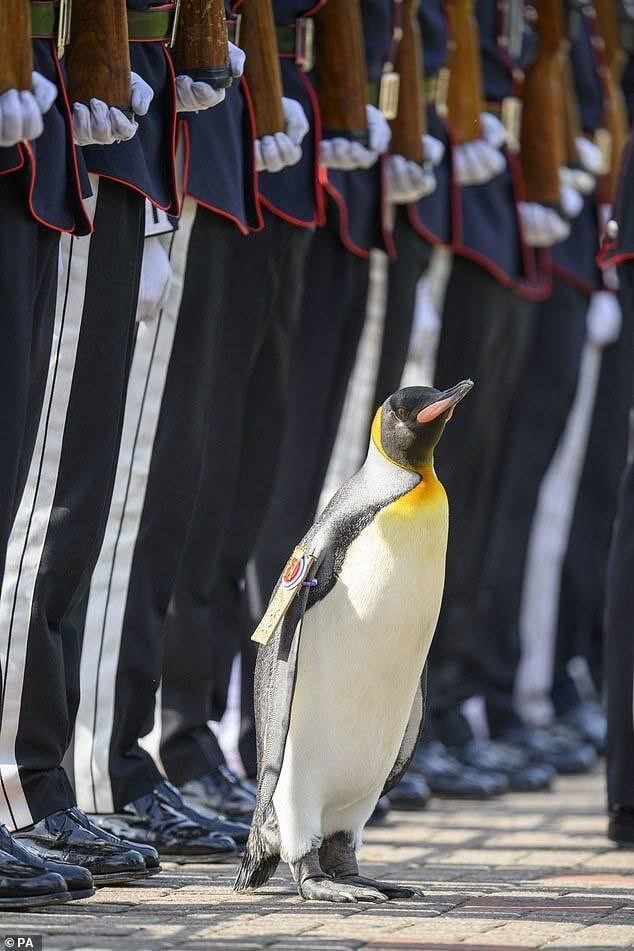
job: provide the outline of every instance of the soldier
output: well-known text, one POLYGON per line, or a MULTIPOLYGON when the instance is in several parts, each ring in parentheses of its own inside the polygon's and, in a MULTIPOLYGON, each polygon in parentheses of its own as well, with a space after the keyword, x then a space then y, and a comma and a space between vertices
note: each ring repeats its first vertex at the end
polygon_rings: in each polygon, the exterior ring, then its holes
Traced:
MULTIPOLYGON (((74 793, 61 763, 72 735, 79 692, 79 633, 73 615, 87 587, 102 538, 114 474, 133 333, 142 257, 145 198, 164 210, 177 211, 173 149, 176 99, 180 109, 202 108, 222 98, 206 84, 193 84, 189 77, 177 78, 176 91, 165 43, 170 33, 170 11, 139 0, 129 3, 130 61, 152 84, 132 73, 131 108, 144 119, 138 124, 95 100, 74 108, 75 139, 82 144, 94 194, 85 203, 94 221, 94 235, 62 242, 63 274, 56 315, 57 329, 36 445, 10 540, 0 608, 9 676, 4 693, 2 727, 3 813, 20 840, 47 857, 58 856, 89 868, 94 875, 125 880, 156 871, 159 862, 153 849, 131 849, 99 831, 75 805, 74 793), (110 150, 90 143, 109 143, 138 135, 110 150)), ((83 15, 103 23, 103 38, 123 37, 118 63, 129 62, 124 8, 93 8, 90 0, 73 4, 73 26, 77 27, 83 15)), ((69 88, 81 78, 69 59, 69 88)))
MULTIPOLYGON (((92 582, 86 611, 81 700, 75 749, 76 783, 80 802, 91 812, 104 814, 101 825, 155 845, 161 854, 214 860, 227 852, 227 838, 213 840, 209 832, 232 834, 243 840, 249 829, 195 813, 162 778, 150 754, 138 744, 154 713, 156 688, 161 675, 166 613, 191 518, 207 436, 227 363, 241 380, 235 361, 244 358, 269 314, 268 300, 263 296, 259 313, 240 295, 251 292, 242 275, 270 269, 270 246, 255 188, 255 158, 262 168, 280 169, 297 161, 307 124, 300 106, 291 99, 282 100, 287 130, 254 141, 248 87, 237 82, 228 90, 225 103, 210 113, 189 117, 179 130, 187 149, 183 179, 186 198, 177 233, 167 236, 173 285, 165 303, 144 314, 134 354, 115 489, 103 546, 92 582)), ((242 74, 243 53, 233 46, 230 53, 235 80, 242 74)), ((200 673, 196 659, 189 690, 195 691, 200 673)), ((252 96, 265 95, 265 89, 252 89, 252 96)))
MULTIPOLYGON (((523 4, 475 4, 481 44, 484 90, 488 109, 506 121, 508 137, 506 168, 486 185, 462 188, 460 226, 454 241, 454 259, 445 297, 436 369, 438 385, 465 365, 479 382, 477 395, 449 452, 439 453, 438 464, 454 504, 444 605, 430 661, 432 723, 428 727, 430 742, 421 750, 417 760, 432 789, 444 794, 486 796, 504 791, 510 785, 520 788, 548 783, 553 773, 548 766, 533 768, 524 752, 479 748, 473 758, 468 743, 473 737, 457 708, 470 692, 478 693, 475 683, 482 647, 472 622, 480 585, 480 574, 487 546, 489 524, 495 510, 497 481, 511 407, 534 330, 534 300, 544 296, 549 290, 548 254, 542 249, 565 238, 570 230, 561 211, 557 161, 552 161, 549 174, 551 196, 533 187, 529 202, 518 202, 523 195, 517 150, 520 139, 518 98, 521 94, 525 70, 539 52, 535 31, 524 23, 523 4), (442 746, 463 746, 463 765, 442 746)), ((548 134, 540 126, 538 97, 533 92, 523 101, 522 170, 534 176, 537 167, 529 154, 535 142, 548 134), (538 131, 527 135, 533 121, 538 131)))

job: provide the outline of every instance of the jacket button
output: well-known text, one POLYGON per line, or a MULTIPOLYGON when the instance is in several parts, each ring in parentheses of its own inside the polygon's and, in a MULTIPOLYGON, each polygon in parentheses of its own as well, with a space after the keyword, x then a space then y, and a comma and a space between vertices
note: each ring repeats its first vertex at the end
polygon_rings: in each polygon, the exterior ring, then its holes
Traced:
POLYGON ((619 227, 617 221, 611 218, 606 225, 606 234, 608 238, 613 239, 617 239, 619 232, 619 227))

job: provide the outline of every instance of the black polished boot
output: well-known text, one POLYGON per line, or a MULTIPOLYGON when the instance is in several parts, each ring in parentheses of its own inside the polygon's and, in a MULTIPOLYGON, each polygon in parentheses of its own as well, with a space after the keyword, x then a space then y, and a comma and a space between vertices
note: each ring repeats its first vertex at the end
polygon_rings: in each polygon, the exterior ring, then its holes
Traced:
POLYGON ((423 775, 433 795, 446 798, 467 799, 487 799, 509 791, 509 784, 504 774, 498 772, 484 771, 467 766, 450 753, 442 742, 435 740, 420 743, 414 755, 413 768, 423 775))
POLYGON ((161 869, 158 851, 152 846, 141 841, 137 842, 133 842, 112 833, 106 826, 102 826, 100 819, 106 819, 109 817, 95 816, 86 816, 89 828, 98 836, 108 842, 119 845, 139 853, 144 860, 148 877, 160 873, 161 869))
POLYGON ((562 723, 576 732, 583 742, 592 744, 600 756, 605 755, 607 742, 607 717, 601 706, 597 703, 581 702, 561 716, 558 722, 562 723))
POLYGON ((218 862, 235 857, 237 851, 235 842, 231 837, 213 833, 183 811, 184 805, 181 797, 177 790, 167 782, 161 782, 149 793, 131 802, 118 814, 99 817, 99 826, 134 845, 137 841, 153 846, 160 856, 176 862, 218 862))
POLYGON ((211 771, 186 783, 179 787, 181 793, 194 808, 202 807, 214 810, 229 818, 250 822, 255 808, 256 797, 252 790, 251 785, 244 782, 224 764, 211 771))
POLYGON ((91 873, 95 885, 121 884, 146 878, 148 874, 144 861, 139 852, 121 844, 108 841, 91 829, 90 821, 79 809, 73 807, 52 814, 28 829, 15 833, 15 839, 32 851, 36 852, 44 861, 54 861, 82 867, 91 873))
POLYGON ((26 847, 23 843, 15 839, 4 825, 0 824, 0 850, 10 855, 18 861, 34 869, 39 874, 51 872, 61 876, 69 893, 68 900, 76 900, 91 897, 95 892, 92 876, 88 870, 80 866, 52 860, 46 861, 35 852, 26 847))
POLYGON ((531 762, 545 763, 551 765, 559 774, 576 774, 586 772, 594 766, 597 760, 597 755, 593 746, 582 741, 574 731, 560 726, 548 729, 539 728, 524 725, 511 729, 497 739, 520 748, 528 755, 531 762))
POLYGON ((618 806, 611 807, 609 814, 608 832, 607 834, 608 838, 622 848, 634 849, 634 807, 618 806))
POLYGON ((453 748, 451 752, 466 766, 490 773, 502 774, 506 777, 511 791, 522 792, 541 791, 550 787, 556 775, 555 768, 545 763, 532 762, 526 752, 518 747, 489 740, 473 739, 459 747, 453 748))
POLYGON ((407 771, 397 784, 387 795, 391 807, 398 810, 411 811, 417 811, 425 808, 431 797, 431 791, 423 775, 414 771, 414 770, 407 771))
POLYGON ((12 855, 0 850, 0 909, 7 911, 27 909, 52 904, 67 902, 72 899, 63 878, 55 873, 35 868, 18 860, 12 855))

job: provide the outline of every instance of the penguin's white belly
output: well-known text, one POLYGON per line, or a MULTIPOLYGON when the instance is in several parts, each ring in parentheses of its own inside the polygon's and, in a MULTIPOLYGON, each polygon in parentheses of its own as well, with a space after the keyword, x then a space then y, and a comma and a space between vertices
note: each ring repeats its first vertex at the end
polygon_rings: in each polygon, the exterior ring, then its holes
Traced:
POLYGON ((341 830, 344 817, 347 829, 363 826, 397 757, 438 617, 443 591, 448 519, 444 490, 430 498, 406 507, 389 507, 382 511, 349 547, 338 580, 331 592, 306 614, 300 644, 297 678, 285 755, 274 803, 280 824, 283 853, 295 852, 298 843, 285 842, 285 814, 293 814, 291 839, 302 838, 306 823, 325 835, 341 830))

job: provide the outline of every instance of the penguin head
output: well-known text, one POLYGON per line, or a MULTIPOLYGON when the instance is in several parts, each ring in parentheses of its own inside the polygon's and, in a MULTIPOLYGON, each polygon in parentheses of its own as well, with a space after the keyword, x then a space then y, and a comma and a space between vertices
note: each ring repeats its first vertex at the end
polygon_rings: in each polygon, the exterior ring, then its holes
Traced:
POLYGON ((472 380, 465 380, 450 389, 443 391, 428 387, 407 387, 391 395, 378 410, 372 428, 372 440, 381 453, 397 465, 415 471, 433 463, 434 450, 455 407, 473 387, 472 380))

